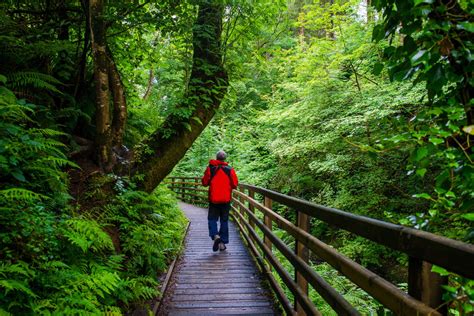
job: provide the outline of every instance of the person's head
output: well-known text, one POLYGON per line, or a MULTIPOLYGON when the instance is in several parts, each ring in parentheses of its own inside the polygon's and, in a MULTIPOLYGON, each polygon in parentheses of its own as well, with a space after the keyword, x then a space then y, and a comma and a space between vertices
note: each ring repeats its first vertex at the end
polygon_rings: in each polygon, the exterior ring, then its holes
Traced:
POLYGON ((218 151, 216 155, 216 159, 220 161, 225 161, 225 160, 227 156, 227 155, 223 150, 219 150, 221 151, 218 151))

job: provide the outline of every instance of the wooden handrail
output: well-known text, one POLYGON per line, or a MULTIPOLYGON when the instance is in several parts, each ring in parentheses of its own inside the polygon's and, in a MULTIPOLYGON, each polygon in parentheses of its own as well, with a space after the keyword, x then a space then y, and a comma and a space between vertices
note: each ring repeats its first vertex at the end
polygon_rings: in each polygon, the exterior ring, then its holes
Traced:
MULTIPOLYGON (((244 206, 244 208, 251 219, 271 241, 291 263, 313 286, 320 294, 333 308, 340 315, 360 315, 345 299, 342 295, 337 292, 307 264, 292 251, 284 242, 271 232, 272 231, 244 206)), ((233 201, 243 206, 240 202, 234 199, 233 201)))
POLYGON ((235 194, 245 196, 245 199, 277 223, 278 226, 287 232, 305 245, 319 257, 325 261, 379 301, 391 310, 400 315, 404 315, 421 309, 425 309, 425 314, 433 312, 432 316, 439 314, 431 309, 426 309, 425 305, 411 297, 394 285, 371 271, 367 269, 341 254, 334 249, 310 234, 310 233, 299 228, 278 214, 267 208, 249 197, 238 191, 234 191, 235 194))
MULTIPOLYGON (((320 315, 319 310, 308 297, 308 282, 339 315, 358 315, 357 311, 319 275, 312 269, 308 262, 308 251, 312 252, 360 287, 397 315, 441 315, 446 309, 439 311, 434 309, 440 305, 440 291, 433 291, 433 287, 440 288, 444 280, 430 271, 432 262, 464 277, 473 278, 474 246, 429 233, 401 226, 323 206, 256 186, 240 183, 238 190, 234 190, 233 197, 232 215, 253 254, 270 283, 272 288, 287 314, 292 315, 320 315), (311 216, 330 224, 409 255, 409 295, 393 284, 348 258, 310 234, 309 223, 311 216), (272 210, 272 200, 297 211, 297 222, 293 223, 272 210), (294 251, 271 231, 274 224, 295 238, 296 245, 294 251), (272 248, 278 249, 295 268, 295 280, 291 277, 273 253, 272 248), (278 274, 285 285, 294 295, 295 301, 293 305, 284 295, 284 291, 272 275, 272 269, 278 274), (263 196, 263 203, 255 199, 256 192, 263 196), (424 290, 432 296, 436 293, 439 297, 426 297, 424 290), (263 233, 263 238, 259 237, 256 228, 263 233), (256 211, 263 215, 256 216, 256 211)), ((197 189, 199 177, 171 177, 170 187, 187 202, 205 204, 207 201, 207 189, 197 189), (193 178, 197 182, 186 182, 193 178)))
MULTIPOLYGON (((265 263, 264 259, 258 251, 253 240, 245 230, 240 221, 235 221, 245 239, 246 240, 251 251, 261 268, 265 276, 268 280, 280 303, 285 311, 287 315, 298 315, 294 309, 289 300, 286 296, 282 288, 281 288, 271 272, 269 268, 265 263)), ((254 230, 254 226, 249 226, 254 230)))
POLYGON ((168 179, 200 179, 203 177, 199 176, 169 176, 168 179))
POLYGON ((474 261, 474 245, 469 244, 447 238, 422 231, 343 211, 323 206, 307 201, 289 196, 270 190, 246 184, 241 184, 240 188, 254 191, 270 198, 284 205, 305 213, 310 216, 317 218, 325 222, 376 242, 377 243, 405 253, 412 257, 421 259, 443 267, 451 271, 472 279, 474 279, 474 270, 471 265, 474 261))
POLYGON ((182 185, 195 186, 199 186, 202 184, 199 182, 195 182, 179 181, 172 181, 174 182, 170 182, 169 184, 174 185, 182 185))
POLYGON ((188 186, 176 185, 170 184, 170 188, 171 187, 174 189, 178 189, 182 190, 183 189, 187 191, 204 192, 206 193, 206 198, 208 190, 206 189, 194 188, 196 187, 188 186))
POLYGON ((293 294, 294 294, 296 298, 302 305, 306 312, 312 315, 321 315, 317 308, 312 303, 307 296, 303 294, 301 290, 297 285, 291 278, 289 274, 275 256, 272 252, 259 237, 257 233, 251 228, 249 224, 238 211, 234 208, 235 212, 236 211, 234 216, 238 216, 241 220, 241 223, 244 223, 253 240, 258 244, 265 254, 265 258, 272 265, 293 294))

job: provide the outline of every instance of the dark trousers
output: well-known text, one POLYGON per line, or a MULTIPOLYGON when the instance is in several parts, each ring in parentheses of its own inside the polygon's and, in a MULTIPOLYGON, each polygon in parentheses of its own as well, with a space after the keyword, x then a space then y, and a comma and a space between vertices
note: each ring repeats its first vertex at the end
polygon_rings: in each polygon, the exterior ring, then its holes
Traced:
POLYGON ((215 235, 219 235, 223 243, 226 244, 229 242, 229 236, 228 223, 230 207, 230 203, 221 204, 217 204, 209 203, 208 221, 209 235, 212 240, 215 235), (220 227, 218 231, 217 224, 218 219, 220 222, 220 227))

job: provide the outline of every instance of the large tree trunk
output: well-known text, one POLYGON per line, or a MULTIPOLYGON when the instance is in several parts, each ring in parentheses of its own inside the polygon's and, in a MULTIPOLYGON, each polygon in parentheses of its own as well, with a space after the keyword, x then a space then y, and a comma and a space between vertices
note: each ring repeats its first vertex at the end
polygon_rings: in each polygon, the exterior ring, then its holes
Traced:
POLYGON ((152 134, 145 143, 142 151, 136 154, 135 161, 135 172, 143 174, 144 178, 140 184, 141 189, 150 192, 164 179, 183 156, 213 117, 227 91, 228 83, 228 78, 223 66, 221 41, 223 5, 211 0, 202 0, 200 4, 197 18, 193 30, 193 42, 194 50, 192 71, 185 101, 181 106, 185 114, 187 109, 192 115, 185 117, 175 115, 167 118, 162 128, 152 134))
POLYGON ((108 48, 108 66, 109 80, 110 88, 112 92, 113 102, 113 111, 111 137, 112 135, 112 146, 118 148, 122 147, 123 143, 123 137, 125 129, 127 117, 127 106, 126 101, 125 92, 119 71, 115 62, 113 58, 112 52, 108 48))
POLYGON ((101 169, 107 172, 111 169, 112 165, 111 144, 111 123, 110 116, 109 93, 108 68, 108 63, 106 49, 106 32, 104 16, 104 0, 90 0, 89 7, 89 20, 93 61, 94 59, 94 73, 96 97, 96 138, 95 140, 99 165, 101 169))

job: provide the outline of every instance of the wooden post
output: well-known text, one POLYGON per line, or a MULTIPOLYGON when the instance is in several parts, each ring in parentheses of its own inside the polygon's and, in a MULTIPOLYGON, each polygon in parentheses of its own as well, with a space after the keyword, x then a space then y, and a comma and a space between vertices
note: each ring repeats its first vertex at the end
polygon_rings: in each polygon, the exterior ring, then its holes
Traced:
MULTIPOLYGON (((264 224, 270 229, 268 230, 272 230, 272 220, 269 216, 265 215, 264 216, 264 224)), ((272 209, 272 200, 269 198, 265 196, 264 199, 264 206, 270 209, 272 209)), ((264 243, 272 252, 272 243, 270 239, 266 236, 264 236, 264 243)), ((271 271, 272 267, 270 263, 268 263, 270 269, 271 271)))
MULTIPOLYGON (((244 219, 245 213, 245 211, 243 207, 239 204, 239 207, 240 213, 244 219)), ((244 202, 243 196, 242 198, 239 194, 238 199, 240 202, 240 203, 244 205, 245 201, 244 202)))
MULTIPOLYGON (((248 206, 249 210, 254 214, 255 214, 255 208, 249 201, 248 206)), ((249 191, 248 196, 253 199, 255 199, 255 193, 249 189, 249 191)), ((254 230, 255 228, 255 223, 252 221, 248 220, 250 224, 250 225, 254 230)), ((249 216, 246 217, 249 219, 249 216)))
MULTIPOLYGON (((238 208, 239 213, 243 216, 244 215, 244 211, 241 205, 239 203, 238 208)), ((235 194, 237 195, 234 195, 239 202, 242 203, 243 203, 243 199, 239 195, 235 194)), ((244 222, 243 224, 242 219, 238 220, 240 219, 236 217, 236 220, 240 222, 242 226, 244 226, 244 222)))
MULTIPOLYGON (((310 226, 310 218, 307 214, 297 211, 297 217, 296 221, 298 227, 306 232, 309 232, 310 226)), ((301 258, 304 262, 308 263, 309 257, 309 253, 307 247, 302 243, 295 239, 295 252, 297 256, 301 258)), ((306 279, 297 271, 295 271, 295 280, 297 284, 301 289, 305 295, 308 295, 308 283, 306 279)), ((295 300, 294 304, 297 315, 306 315, 306 314, 301 305, 295 300)))
MULTIPOLYGON (((447 278, 433 272, 431 272, 432 264, 413 257, 409 257, 408 276, 408 294, 429 306, 436 309, 443 304, 442 295, 443 293, 441 285, 447 284, 447 278)), ((445 304, 443 307, 437 310, 443 315, 447 315, 447 308, 445 304)))
POLYGON ((174 177, 170 177, 170 182, 168 186, 169 189, 172 189, 170 190, 176 193, 175 185, 174 181, 175 183, 174 177))

